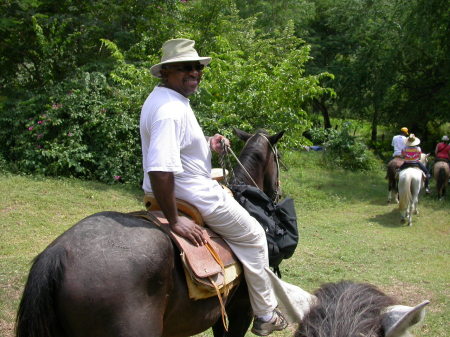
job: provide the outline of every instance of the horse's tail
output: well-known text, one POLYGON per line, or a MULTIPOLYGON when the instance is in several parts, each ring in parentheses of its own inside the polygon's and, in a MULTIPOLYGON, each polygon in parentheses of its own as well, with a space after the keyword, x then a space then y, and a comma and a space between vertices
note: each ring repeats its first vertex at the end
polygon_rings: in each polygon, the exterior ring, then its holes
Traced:
POLYGON ((399 209, 401 210, 405 210, 408 206, 411 199, 411 177, 407 175, 405 175, 399 179, 399 209))
POLYGON ((445 181, 447 177, 446 176, 446 172, 444 167, 440 167, 437 178, 436 182, 436 186, 437 185, 439 189, 440 187, 445 185, 445 181))
POLYGON ((61 330, 56 316, 55 307, 55 296, 63 278, 66 255, 65 249, 60 246, 50 246, 36 257, 33 263, 27 280, 19 307, 16 319, 16 337, 46 337, 61 336, 61 330))

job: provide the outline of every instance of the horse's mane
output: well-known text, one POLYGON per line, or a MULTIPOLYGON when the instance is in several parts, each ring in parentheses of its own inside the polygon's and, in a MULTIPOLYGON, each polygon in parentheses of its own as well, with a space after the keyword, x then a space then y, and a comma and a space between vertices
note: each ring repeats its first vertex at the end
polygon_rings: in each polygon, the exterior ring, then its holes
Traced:
POLYGON ((339 283, 331 283, 323 285, 315 294, 318 299, 317 303, 305 317, 302 321, 294 337, 352 337, 356 336, 375 337, 383 336, 381 321, 381 314, 384 309, 389 306, 395 304, 392 298, 384 294, 375 287, 369 284, 355 283, 348 281, 344 281, 339 283))
MULTIPOLYGON (((255 136, 251 137, 246 143, 239 156, 239 160, 249 173, 254 176, 256 170, 261 166, 262 156, 263 154, 261 146, 259 142, 252 141, 257 134, 263 134, 268 137, 268 132, 262 129, 258 129, 255 133, 255 136)), ((250 183, 248 176, 239 165, 233 169, 235 183, 243 182, 250 183)))

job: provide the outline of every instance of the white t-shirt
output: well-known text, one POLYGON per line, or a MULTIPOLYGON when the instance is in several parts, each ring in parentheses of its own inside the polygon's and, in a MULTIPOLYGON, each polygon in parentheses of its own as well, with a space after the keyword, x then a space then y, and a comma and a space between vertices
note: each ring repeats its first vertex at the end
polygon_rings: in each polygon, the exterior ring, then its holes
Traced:
POLYGON ((150 94, 142 107, 140 121, 140 128, 142 148, 144 177, 143 188, 145 192, 152 192, 148 172, 154 171, 173 172, 175 180, 175 196, 196 206, 202 215, 206 216, 212 213, 224 199, 224 191, 216 181, 211 178, 211 151, 201 128, 190 106, 188 98, 171 89, 157 86, 150 94))
POLYGON ((406 137, 402 135, 397 135, 393 137, 391 145, 393 146, 394 150, 393 156, 401 156, 402 152, 402 151, 405 147, 405 145, 406 137))

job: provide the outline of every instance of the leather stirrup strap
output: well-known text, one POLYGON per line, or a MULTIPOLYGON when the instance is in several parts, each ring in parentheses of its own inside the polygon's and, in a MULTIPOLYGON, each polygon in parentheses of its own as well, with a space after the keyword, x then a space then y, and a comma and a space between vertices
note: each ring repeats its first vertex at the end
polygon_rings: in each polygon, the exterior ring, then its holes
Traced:
POLYGON ((208 277, 210 281, 213 285, 215 289, 219 300, 221 311, 222 320, 224 327, 224 328, 228 333, 228 317, 225 309, 225 305, 224 303, 218 287, 211 277, 208 277))
MULTIPOLYGON (((220 291, 218 287, 211 277, 209 277, 210 282, 212 283, 215 289, 220 303, 222 320, 224 327, 224 328, 228 333, 228 317, 225 309, 225 305, 222 298, 220 291)), ((223 263, 220 257, 208 241, 205 245, 208 250, 213 257, 220 266, 222 270, 223 275, 225 276, 225 268, 223 263)), ((224 294, 225 299, 228 295, 227 290, 224 294)))

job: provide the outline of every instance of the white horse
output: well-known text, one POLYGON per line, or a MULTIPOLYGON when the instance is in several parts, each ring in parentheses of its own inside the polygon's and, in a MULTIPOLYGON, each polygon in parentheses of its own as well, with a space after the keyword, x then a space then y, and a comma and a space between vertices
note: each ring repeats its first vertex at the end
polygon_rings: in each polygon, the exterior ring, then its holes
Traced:
MULTIPOLYGON (((419 167, 411 167, 400 171, 398 178, 398 189, 399 207, 402 223, 407 222, 409 226, 412 226, 412 214, 418 214, 418 199, 420 190, 423 186, 423 179, 425 175, 419 167)), ((426 154, 422 153, 420 160, 425 166, 427 164, 430 154, 426 154)))
MULTIPOLYGON (((399 176, 398 171, 399 167, 403 164, 404 160, 399 157, 395 157, 388 163, 387 170, 386 179, 388 179, 388 190, 389 190, 387 203, 391 203, 393 199, 398 205, 399 201, 399 197, 398 184, 399 176)), ((427 165, 430 154, 426 154, 422 153, 420 158, 420 162, 426 166, 427 165)))
POLYGON ((410 227, 412 224, 412 214, 418 214, 418 199, 420 190, 423 186, 423 172, 417 167, 411 167, 400 171, 399 176, 398 190, 399 194, 399 207, 401 218, 401 222, 407 222, 410 227))

